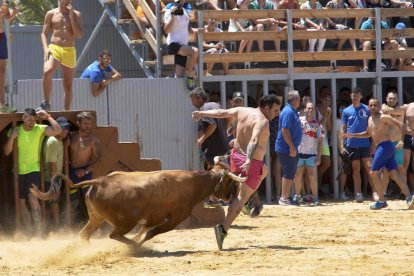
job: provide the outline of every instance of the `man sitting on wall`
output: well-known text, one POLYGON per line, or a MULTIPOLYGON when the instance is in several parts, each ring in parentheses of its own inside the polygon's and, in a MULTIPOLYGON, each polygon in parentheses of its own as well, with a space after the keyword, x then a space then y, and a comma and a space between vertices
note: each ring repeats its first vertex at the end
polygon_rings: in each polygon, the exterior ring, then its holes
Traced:
POLYGON ((112 57, 112 55, 108 50, 103 50, 99 56, 98 60, 89 65, 82 74, 80 78, 86 78, 90 79, 92 91, 94 97, 100 96, 104 89, 108 86, 110 82, 115 81, 121 79, 121 74, 115 69, 110 65, 112 57))

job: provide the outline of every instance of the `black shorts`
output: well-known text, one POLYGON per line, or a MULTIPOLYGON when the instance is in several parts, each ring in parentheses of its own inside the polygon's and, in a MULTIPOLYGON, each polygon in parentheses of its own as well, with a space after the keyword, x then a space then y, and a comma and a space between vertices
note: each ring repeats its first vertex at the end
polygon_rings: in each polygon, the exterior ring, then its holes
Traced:
POLYGON ((27 199, 30 192, 29 190, 32 186, 32 184, 36 185, 40 190, 40 185, 41 177, 40 172, 29 172, 31 173, 19 175, 19 198, 22 199, 27 199))
POLYGON ((346 149, 349 153, 350 159, 351 161, 356 160, 360 160, 364 158, 368 158, 371 156, 370 152, 370 148, 368 147, 352 148, 346 147, 346 149))
POLYGON ((180 48, 184 45, 173 42, 168 45, 168 54, 174 55, 174 64, 180 65, 181 66, 185 68, 187 63, 187 58, 188 57, 179 55, 178 53, 180 49, 180 48))
POLYGON ((404 138, 404 149, 410 150, 414 152, 414 137, 410 135, 405 135, 404 138))

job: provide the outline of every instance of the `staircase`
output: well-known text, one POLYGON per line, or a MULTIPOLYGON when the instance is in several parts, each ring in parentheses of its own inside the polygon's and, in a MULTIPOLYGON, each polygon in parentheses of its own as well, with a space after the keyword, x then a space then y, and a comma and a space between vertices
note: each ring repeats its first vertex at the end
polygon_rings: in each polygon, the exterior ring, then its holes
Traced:
MULTIPOLYGON (((153 32, 144 27, 140 23, 136 14, 136 9, 130 0, 98 0, 104 9, 104 13, 108 16, 110 20, 119 33, 121 37, 130 49, 131 53, 138 63, 148 78, 161 77, 162 73, 161 71, 163 58, 162 59, 161 47, 163 43, 157 43, 163 40, 161 32, 157 36, 157 21, 156 17, 148 5, 144 0, 139 0, 139 3, 143 9, 150 24, 155 31, 153 32), (135 35, 139 33, 139 38, 135 35)), ((169 59, 167 63, 171 63, 169 59)))

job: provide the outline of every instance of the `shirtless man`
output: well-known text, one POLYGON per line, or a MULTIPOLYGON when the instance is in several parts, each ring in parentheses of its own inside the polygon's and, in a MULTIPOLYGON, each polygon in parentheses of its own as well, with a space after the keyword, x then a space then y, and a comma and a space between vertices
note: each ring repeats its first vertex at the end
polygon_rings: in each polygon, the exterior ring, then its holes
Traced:
MULTIPOLYGON (((395 160, 397 164, 398 168, 398 172, 402 177, 405 183, 407 182, 406 175, 407 170, 404 167, 404 133, 404 129, 393 125, 392 124, 390 134, 391 140, 395 148, 395 160)), ((386 103, 383 103, 382 108, 382 113, 390 115, 394 118, 403 123, 405 118, 405 109, 398 106, 398 96, 397 91, 395 87, 390 87, 386 96, 386 103)), ((382 181, 384 186, 384 192, 386 192, 389 181, 389 175, 387 170, 383 170, 383 176, 382 181)))
POLYGON ((384 167, 388 170, 391 179, 395 181, 400 188, 402 192, 406 197, 406 201, 409 209, 414 209, 414 198, 410 193, 407 185, 401 176, 397 171, 397 165, 394 156, 395 148, 391 141, 391 126, 393 125, 402 128, 404 124, 396 119, 388 115, 380 113, 380 107, 378 99, 375 98, 371 98, 368 103, 371 114, 371 116, 368 120, 368 127, 366 131, 359 133, 344 133, 342 138, 353 138, 351 137, 365 138, 372 137, 373 143, 376 148, 370 171, 370 175, 374 185, 378 193, 379 199, 369 207, 374 210, 384 208, 388 206, 384 198, 383 187, 379 173, 380 169, 384 167))
MULTIPOLYGON (((410 164, 410 158, 411 160, 411 164, 414 168, 414 103, 410 103, 410 104, 403 106, 406 110, 405 117, 405 123, 406 129, 405 127, 404 146, 404 171, 407 172, 410 164)), ((410 188, 414 189, 414 186, 410 188)), ((410 174, 407 176, 410 177, 410 174)))
MULTIPOLYGON (((100 159, 100 150, 99 141, 92 132, 93 120, 93 116, 88 112, 80 112, 77 116, 77 124, 80 130, 71 134, 70 139, 70 178, 75 184, 83 181, 92 179, 94 174, 92 174, 94 167, 100 159)), ((88 188, 88 186, 81 189, 70 189, 71 198, 72 214, 84 200, 85 194, 88 188)), ((80 211, 82 214, 82 209, 80 211)))
POLYGON ((41 34, 41 40, 44 53, 44 70, 43 81, 44 99, 39 107, 45 110, 50 110, 50 102, 52 91, 52 77, 61 64, 64 92, 64 110, 70 110, 72 103, 72 84, 75 73, 76 65, 76 58, 75 39, 83 36, 82 18, 81 13, 73 8, 71 4, 73 0, 60 0, 60 7, 47 12, 45 16, 44 25, 41 34), (51 44, 48 45, 48 36, 51 31, 51 44))
POLYGON ((8 57, 7 35, 4 31, 4 26, 5 20, 11 21, 19 12, 18 6, 14 6, 12 10, 10 10, 8 5, 6 4, 4 0, 0 0, 0 7, 1 5, 0 12, 0 113, 12 113, 17 111, 17 110, 6 105, 5 100, 5 93, 4 89, 5 85, 5 70, 8 57))
POLYGON ((240 184, 237 194, 233 196, 223 225, 219 224, 214 227, 217 242, 220 250, 222 249, 223 242, 231 225, 241 211, 243 206, 258 187, 261 182, 267 174, 268 169, 263 162, 269 137, 269 121, 273 119, 280 111, 280 102, 275 95, 266 95, 261 98, 258 108, 241 107, 237 107, 225 110, 221 109, 202 111, 194 111, 192 115, 193 119, 199 120, 204 116, 214 118, 231 118, 237 121, 236 136, 230 159, 231 167, 231 171, 248 177, 246 182, 240 184))

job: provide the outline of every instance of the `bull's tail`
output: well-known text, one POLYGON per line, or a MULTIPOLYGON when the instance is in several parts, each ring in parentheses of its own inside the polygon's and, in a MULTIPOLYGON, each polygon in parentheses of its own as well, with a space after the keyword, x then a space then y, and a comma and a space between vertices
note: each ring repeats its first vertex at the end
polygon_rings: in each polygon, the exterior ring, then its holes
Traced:
POLYGON ((41 192, 38 188, 37 186, 33 185, 30 189, 32 195, 41 200, 49 201, 50 200, 55 200, 59 197, 60 193, 61 183, 61 179, 71 188, 79 188, 88 185, 93 185, 97 183, 96 180, 89 180, 85 181, 75 184, 70 180, 70 178, 65 175, 61 174, 58 174, 51 178, 51 184, 49 190, 46 192, 41 192))

